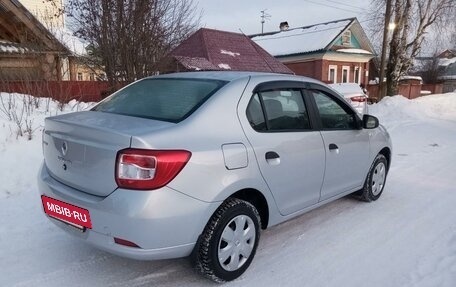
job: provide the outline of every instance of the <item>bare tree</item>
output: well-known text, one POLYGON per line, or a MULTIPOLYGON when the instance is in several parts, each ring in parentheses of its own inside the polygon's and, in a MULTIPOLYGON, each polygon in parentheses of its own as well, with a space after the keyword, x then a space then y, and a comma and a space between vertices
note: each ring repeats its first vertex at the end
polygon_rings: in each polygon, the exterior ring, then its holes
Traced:
POLYGON ((102 65, 108 79, 112 85, 120 81, 125 81, 129 82, 156 73, 160 67, 160 63, 167 53, 198 27, 200 18, 193 0, 68 0, 67 5, 67 14, 74 28, 76 35, 89 43, 93 62, 102 65))
POLYGON ((423 64, 421 65, 420 70, 418 73, 422 78, 424 83, 433 84, 437 83, 439 78, 443 73, 444 72, 444 68, 443 67, 438 64, 440 64, 440 60, 438 57, 438 52, 434 53, 433 57, 427 58, 429 59, 422 60, 423 64))
MULTIPOLYGON (((413 61, 421 51, 423 42, 430 28, 435 27, 441 30, 448 29, 454 29, 454 16, 456 12, 456 1, 452 0, 393 0, 392 11, 392 17, 395 27, 389 40, 388 64, 386 69, 387 89, 386 95, 392 95, 397 94, 398 90, 399 81, 402 76, 406 74, 413 65, 413 61)), ((373 0, 372 8, 383 7, 386 0, 373 0)), ((378 22, 374 22, 376 26, 378 27, 378 22)), ((380 21, 384 24, 384 19, 380 21)))

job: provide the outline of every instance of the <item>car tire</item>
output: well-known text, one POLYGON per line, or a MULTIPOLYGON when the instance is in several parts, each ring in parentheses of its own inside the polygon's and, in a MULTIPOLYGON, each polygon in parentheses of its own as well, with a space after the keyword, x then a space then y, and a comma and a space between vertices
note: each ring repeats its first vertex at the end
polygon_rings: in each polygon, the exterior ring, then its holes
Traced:
POLYGON ((373 163, 366 178, 363 188, 355 194, 355 197, 362 201, 369 202, 377 200, 381 195, 383 191, 386 181, 388 170, 388 164, 387 160, 384 155, 378 154, 373 163))
POLYGON ((197 271, 204 276, 209 279, 219 283, 234 280, 244 273, 252 261, 257 248, 260 236, 260 217, 256 208, 248 202, 234 198, 229 198, 218 208, 209 221, 199 239, 192 256, 197 271))

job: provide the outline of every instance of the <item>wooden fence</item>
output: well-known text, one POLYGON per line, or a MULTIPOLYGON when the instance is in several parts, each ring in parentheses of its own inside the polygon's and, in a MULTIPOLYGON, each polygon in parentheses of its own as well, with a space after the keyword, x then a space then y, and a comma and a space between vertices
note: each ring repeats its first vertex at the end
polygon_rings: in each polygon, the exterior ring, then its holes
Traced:
MULTIPOLYGON (((399 94, 409 99, 414 99, 421 96, 423 91, 429 91, 434 94, 442 93, 442 88, 443 88, 442 84, 421 84, 418 82, 413 81, 409 82, 404 82, 399 85, 399 89, 398 94, 399 94)), ((372 102, 376 102, 378 100, 379 84, 375 84, 373 85, 368 85, 367 88, 369 97, 372 102)))
POLYGON ((66 103, 74 99, 84 102, 97 102, 116 90, 125 85, 121 84, 116 87, 111 87, 106 81, 15 81, 13 82, 0 82, 0 91, 3 92, 28 94, 39 97, 49 97, 55 100, 66 103))

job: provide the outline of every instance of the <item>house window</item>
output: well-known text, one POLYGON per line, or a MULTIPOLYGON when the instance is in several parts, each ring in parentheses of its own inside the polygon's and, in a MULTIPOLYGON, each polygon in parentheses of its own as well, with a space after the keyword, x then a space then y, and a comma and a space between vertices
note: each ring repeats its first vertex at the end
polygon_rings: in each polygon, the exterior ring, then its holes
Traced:
POLYGON ((354 79, 355 83, 356 83, 360 84, 361 82, 362 68, 360 67, 355 67, 354 75, 354 79))
POLYGON ((95 74, 94 73, 90 73, 90 81, 95 81, 95 74))
POLYGON ((337 81, 337 65, 329 65, 328 76, 328 81, 332 83, 336 83, 337 81))
POLYGON ((351 32, 352 31, 348 30, 344 32, 343 33, 341 39, 342 45, 345 46, 349 46, 353 45, 351 43, 351 32))
POLYGON ((83 74, 81 73, 77 73, 77 80, 79 81, 83 81, 83 74))
POLYGON ((342 83, 347 83, 351 80, 349 80, 350 68, 349 66, 343 66, 342 69, 342 83))

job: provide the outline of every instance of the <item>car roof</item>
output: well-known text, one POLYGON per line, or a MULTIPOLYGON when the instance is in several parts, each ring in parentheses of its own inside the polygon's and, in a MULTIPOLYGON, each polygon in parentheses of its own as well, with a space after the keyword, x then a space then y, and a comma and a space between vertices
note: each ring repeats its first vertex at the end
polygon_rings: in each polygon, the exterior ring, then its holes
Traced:
POLYGON ((221 80, 230 82, 239 79, 249 77, 263 77, 268 78, 269 81, 271 77, 277 77, 277 80, 290 80, 310 82, 314 83, 323 84, 323 83, 317 80, 311 78, 300 76, 285 74, 274 73, 258 72, 234 71, 203 71, 199 72, 185 72, 165 74, 157 76, 149 77, 150 78, 183 78, 206 79, 221 80))
POLYGON ((354 83, 337 83, 333 84, 329 84, 329 86, 340 93, 345 94, 351 94, 360 93, 364 94, 363 91, 359 85, 360 84, 354 83))

